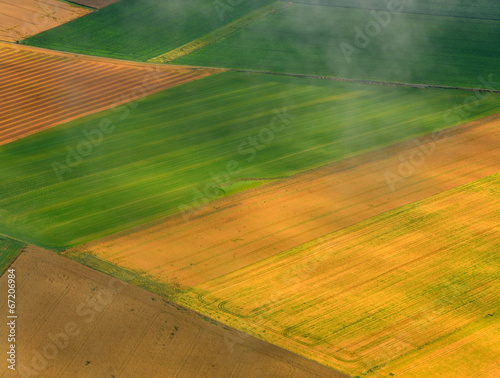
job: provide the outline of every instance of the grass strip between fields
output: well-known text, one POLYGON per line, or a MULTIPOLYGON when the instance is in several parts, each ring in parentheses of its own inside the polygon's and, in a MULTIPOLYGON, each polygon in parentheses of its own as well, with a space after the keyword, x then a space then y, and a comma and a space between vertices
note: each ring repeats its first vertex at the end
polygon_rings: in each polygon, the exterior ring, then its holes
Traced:
POLYGON ((175 296, 183 290, 178 285, 163 283, 159 282, 145 272, 142 272, 124 269, 110 262, 97 258, 91 254, 71 251, 65 253, 61 253, 62 255, 88 267, 136 286, 140 287, 165 298, 171 300, 175 299, 175 296))
POLYGON ((290 6, 290 3, 280 0, 256 10, 214 31, 162 55, 149 59, 148 62, 153 63, 166 63, 179 58, 218 41, 226 37, 241 28, 276 11, 285 7, 290 6))
POLYGON ((260 0, 244 1, 235 7, 226 5, 219 9, 221 1, 191 0, 171 0, 167 1, 147 0, 122 0, 59 27, 41 33, 22 41, 22 43, 51 49, 120 59, 144 61, 177 48, 205 35, 253 11, 271 3, 274 0, 260 0))

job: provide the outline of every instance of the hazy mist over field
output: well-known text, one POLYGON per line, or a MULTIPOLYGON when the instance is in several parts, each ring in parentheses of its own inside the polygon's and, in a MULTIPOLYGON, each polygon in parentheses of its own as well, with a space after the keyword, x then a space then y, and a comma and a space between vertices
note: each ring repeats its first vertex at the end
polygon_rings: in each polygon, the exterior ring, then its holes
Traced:
POLYGON ((477 17, 500 17, 500 7, 493 5, 485 8, 457 0, 431 3, 417 0, 337 1, 308 0, 274 3, 276 9, 256 19, 251 23, 178 59, 173 63, 260 70, 276 72, 322 75, 353 79, 476 87, 480 86, 479 75, 485 77, 492 73, 497 64, 496 56, 500 53, 500 48, 494 41, 496 35, 500 35, 500 26, 493 20, 478 20, 477 17))

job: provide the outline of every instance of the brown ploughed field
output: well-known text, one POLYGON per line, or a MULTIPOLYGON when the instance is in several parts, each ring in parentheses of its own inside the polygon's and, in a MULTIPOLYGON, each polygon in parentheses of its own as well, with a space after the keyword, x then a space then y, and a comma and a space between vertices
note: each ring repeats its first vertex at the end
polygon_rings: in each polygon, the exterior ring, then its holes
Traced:
MULTIPOLYGON (((16 270, 17 297, 16 360, 16 372, 9 370, 5 359, 0 368, 0 377, 165 377, 263 377, 268 376, 291 377, 348 377, 340 373, 287 351, 208 319, 146 291, 93 270, 54 253, 34 247, 28 247, 10 267, 16 270)), ((7 274, 0 278, 1 291, 7 293, 7 274)), ((9 352, 6 336, 0 339, 0 350, 9 352)), ((6 295, 0 299, 2 309, 6 309, 6 295)), ((3 336, 7 327, 5 323, 1 327, 3 336)))
POLYGON ((338 162, 216 201, 189 214, 189 221, 181 214, 74 248, 70 253, 88 253, 126 269, 145 272, 161 282, 178 284, 182 288, 193 287, 314 239, 398 207, 414 202, 498 172, 500 168, 498 149, 500 142, 500 117, 497 115, 451 129, 441 134, 434 134, 338 162), (412 165, 413 171, 404 170, 402 162, 414 161, 420 151, 419 165, 412 165))
POLYGON ((14 45, 0 42, 0 76, 5 78, 0 89, 0 100, 2 104, 0 111, 0 145, 13 141, 26 136, 80 117, 117 106, 137 99, 161 90, 211 75, 215 70, 175 66, 160 66, 136 63, 131 63, 102 58, 94 58, 57 52, 24 46, 14 45))
POLYGON ((74 19, 85 15, 91 12, 91 10, 55 0, 0 0, 0 40, 11 42, 18 41, 68 22, 74 19))

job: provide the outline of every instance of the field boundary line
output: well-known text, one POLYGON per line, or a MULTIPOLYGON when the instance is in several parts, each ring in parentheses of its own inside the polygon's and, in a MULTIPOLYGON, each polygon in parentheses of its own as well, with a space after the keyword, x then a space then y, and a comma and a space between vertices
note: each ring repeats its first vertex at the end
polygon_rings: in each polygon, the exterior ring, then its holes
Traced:
POLYGON ((92 62, 112 64, 119 66, 130 66, 159 71, 172 71, 172 68, 183 70, 199 70, 203 69, 209 71, 215 71, 212 73, 228 71, 226 68, 209 67, 182 65, 172 65, 158 64, 143 62, 117 59, 84 54, 61 51, 21 44, 14 43, 12 42, 0 41, 0 48, 7 48, 13 50, 18 50, 48 55, 64 57, 65 58, 70 58, 92 62))
POLYGON ((91 10, 91 13, 94 12, 98 11, 101 8, 98 8, 87 5, 82 4, 75 1, 67 0, 63 0, 63 2, 66 2, 77 7, 80 7, 86 9, 91 10))
MULTIPOLYGON (((471 87, 449 86, 445 85, 433 84, 409 83, 405 82, 396 82, 386 81, 368 80, 330 76, 325 76, 309 74, 278 72, 259 70, 227 68, 226 71, 272 75, 285 76, 303 78, 309 78, 327 80, 335 81, 356 83, 370 85, 381 85, 399 87, 406 87, 424 89, 436 89, 459 90, 479 92, 500 93, 500 89, 494 89, 471 87)), ((215 69, 215 67, 209 67, 215 69)))
POLYGON ((478 92, 496 93, 500 93, 500 89, 494 89, 471 87, 451 86, 435 84, 430 84, 399 82, 368 80, 359 79, 296 73, 246 69, 216 67, 210 66, 196 66, 192 65, 166 64, 147 62, 142 62, 95 56, 49 49, 0 41, 0 48, 5 47, 10 49, 27 51, 62 57, 95 62, 112 64, 122 66, 129 66, 138 67, 151 70, 160 71, 164 70, 170 72, 174 69, 185 70, 204 70, 210 73, 233 72, 273 75, 317 79, 373 85, 379 85, 425 89, 436 89, 459 90, 478 92))

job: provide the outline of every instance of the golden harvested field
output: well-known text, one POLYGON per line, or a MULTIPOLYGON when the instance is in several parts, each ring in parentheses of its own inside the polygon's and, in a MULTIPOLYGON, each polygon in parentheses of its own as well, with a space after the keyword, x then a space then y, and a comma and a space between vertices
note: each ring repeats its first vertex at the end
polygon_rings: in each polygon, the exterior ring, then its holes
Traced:
POLYGON ((176 301, 227 324, 352 375, 384 377, 498 377, 500 373, 500 314, 498 294, 500 289, 500 234, 497 227, 500 216, 500 174, 496 174, 372 218, 199 285, 177 297, 176 301))
POLYGON ((11 42, 17 41, 53 28, 60 25, 87 14, 91 12, 91 10, 55 0, 0 0, 0 40, 11 42))
POLYGON ((244 192, 213 203, 190 214, 184 214, 83 245, 71 250, 69 254, 89 253, 126 269, 146 272, 161 282, 175 284, 185 288, 199 285, 324 235, 352 225, 395 208, 411 203, 498 172, 500 167, 497 151, 500 140, 500 116, 494 116, 437 134, 345 160, 244 192), (424 161, 414 168, 413 174, 394 183, 389 173, 397 174, 402 160, 409 160, 420 150, 424 161))
MULTIPOLYGON (((292 377, 348 377, 314 362, 215 322, 134 286, 92 270, 54 253, 30 246, 11 266, 16 269, 17 299, 16 372, 9 371, 4 360, 0 368, 0 377, 20 376, 25 377, 202 377, 263 377, 267 376, 292 377)), ((0 350, 8 351, 6 337, 1 337, 0 350)), ((0 280, 1 289, 5 294, 7 281, 5 274, 0 280)), ((2 310, 6 308, 6 299, 3 295, 0 301, 2 310)), ((6 330, 6 322, 2 322, 2 336, 6 330)))
POLYGON ((5 78, 0 89, 0 100, 2 104, 0 111, 0 145, 89 114, 121 105, 161 90, 207 76, 216 71, 175 66, 161 66, 122 62, 110 59, 85 57, 72 54, 52 52, 46 50, 24 46, 13 45, 0 42, 0 75, 5 78))

